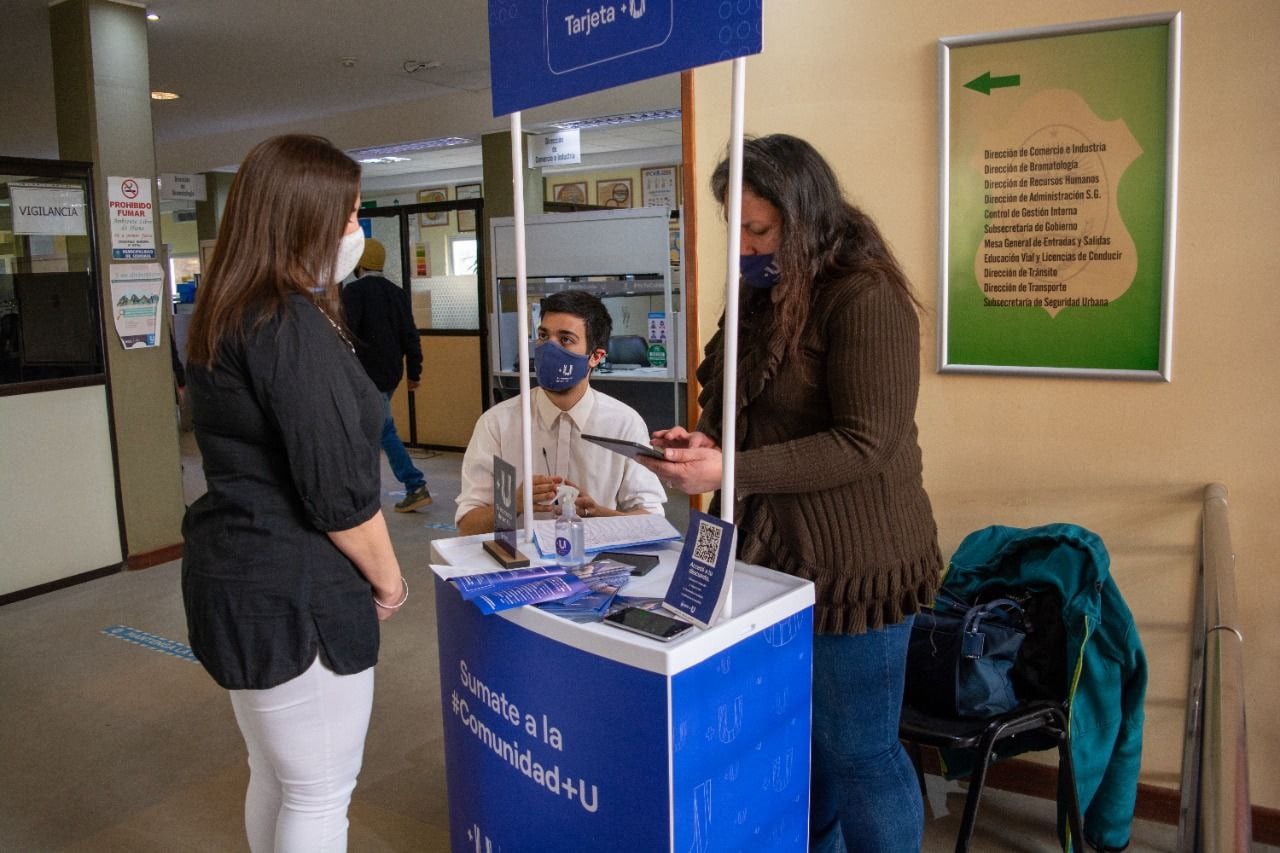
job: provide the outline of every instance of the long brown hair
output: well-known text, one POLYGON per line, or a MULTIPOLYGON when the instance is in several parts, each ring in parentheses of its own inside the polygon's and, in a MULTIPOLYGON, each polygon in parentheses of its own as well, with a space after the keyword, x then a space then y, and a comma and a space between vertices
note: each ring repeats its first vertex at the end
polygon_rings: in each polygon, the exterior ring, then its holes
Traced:
MULTIPOLYGON (((901 289, 918 309, 919 305, 903 271, 873 220, 845 199, 837 177, 823 157, 808 142, 785 133, 744 140, 743 163, 743 186, 778 209, 782 220, 781 241, 775 257, 780 273, 780 282, 771 289, 773 316, 772 334, 786 341, 787 354, 796 355, 818 288, 859 272, 873 274, 901 289)), ((723 206, 726 202, 729 166, 727 158, 716 167, 711 180, 712 191, 723 206)))
POLYGON ((360 191, 360 166, 324 138, 307 135, 281 135, 262 141, 249 152, 232 183, 213 256, 199 288, 188 344, 189 360, 198 365, 212 366, 224 341, 244 335, 248 316, 255 326, 281 314, 290 294, 300 294, 319 303, 336 322, 341 322, 339 289, 333 278, 338 246, 360 191))

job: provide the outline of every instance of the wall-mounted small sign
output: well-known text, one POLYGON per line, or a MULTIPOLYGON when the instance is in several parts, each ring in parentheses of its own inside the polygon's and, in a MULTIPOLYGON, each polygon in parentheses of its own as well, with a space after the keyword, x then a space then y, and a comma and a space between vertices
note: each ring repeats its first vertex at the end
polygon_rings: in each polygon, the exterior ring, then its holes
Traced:
POLYGON ((539 168, 547 166, 572 165, 581 163, 581 154, 580 131, 575 128, 532 137, 528 141, 528 168, 539 168))
POLYGON ((159 178, 159 200, 207 201, 206 185, 204 176, 198 174, 162 173, 159 178))

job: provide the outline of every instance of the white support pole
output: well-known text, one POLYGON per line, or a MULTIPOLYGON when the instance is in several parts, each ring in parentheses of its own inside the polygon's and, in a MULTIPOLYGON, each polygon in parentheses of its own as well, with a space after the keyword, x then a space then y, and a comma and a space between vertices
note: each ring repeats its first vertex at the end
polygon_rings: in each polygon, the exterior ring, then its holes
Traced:
MULTIPOLYGON (((739 263, 741 228, 742 172, 744 126, 746 60, 743 56, 732 60, 731 129, 729 147, 729 176, 725 203, 728 234, 726 287, 725 291, 721 445, 722 451, 722 478, 720 516, 723 521, 733 522, 736 499, 735 484, 736 412, 738 349, 738 323, 739 263)), ((731 586, 723 610, 723 617, 728 618, 733 615, 733 594, 731 586)))
POLYGON ((530 544, 533 540, 534 507, 532 480, 533 465, 530 375, 528 342, 530 338, 528 306, 525 219, 523 188, 523 140, 521 111, 512 112, 510 128, 513 176, 514 230, 516 270, 517 332, 522 434, 522 456, 524 523, 524 541, 530 544))

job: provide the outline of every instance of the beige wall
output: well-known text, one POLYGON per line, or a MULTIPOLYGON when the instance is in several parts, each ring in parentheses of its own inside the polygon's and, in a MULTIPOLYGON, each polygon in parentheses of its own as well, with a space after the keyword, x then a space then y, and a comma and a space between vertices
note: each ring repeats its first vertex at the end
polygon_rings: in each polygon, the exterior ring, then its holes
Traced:
POLYGON ((6 497, 0 525, 0 596, 120 563, 122 557, 105 387, 93 386, 0 397, 0 493, 6 497))
POLYGON ((170 246, 169 255, 186 255, 199 256, 199 240, 196 220, 180 222, 175 220, 172 212, 161 212, 158 217, 158 221, 160 229, 160 241, 170 246))
MULTIPOLYGON (((1228 483, 1245 647, 1253 803, 1280 807, 1280 772, 1266 757, 1280 753, 1280 684, 1269 672, 1280 651, 1275 607, 1280 598, 1280 466, 1276 447, 1280 408, 1280 289, 1273 280, 1280 265, 1280 198, 1273 175, 1280 156, 1274 100, 1280 89, 1280 68, 1269 53, 1280 40, 1280 6, 1271 0, 1223 3, 1184 1, 1181 154, 1172 383, 941 375, 936 372, 938 113, 936 43, 941 37, 1162 12, 1171 6, 1157 2, 1078 2, 1065 6, 1045 0, 941 3, 924 0, 879 4, 794 0, 764 5, 765 52, 747 62, 746 132, 787 132, 808 138, 830 159, 852 199, 879 221, 924 302, 921 397, 918 410, 927 486, 934 501, 944 555, 952 553, 965 533, 993 522, 1022 526, 1054 521, 1076 522, 1100 533, 1112 554, 1114 575, 1137 619, 1151 665, 1143 771, 1143 781, 1177 788, 1202 487, 1214 479, 1228 483)), ((724 273, 724 226, 704 183, 728 138, 729 73, 724 64, 695 73, 699 198, 700 316, 702 340, 707 340, 723 307, 723 296, 712 284, 724 273)))

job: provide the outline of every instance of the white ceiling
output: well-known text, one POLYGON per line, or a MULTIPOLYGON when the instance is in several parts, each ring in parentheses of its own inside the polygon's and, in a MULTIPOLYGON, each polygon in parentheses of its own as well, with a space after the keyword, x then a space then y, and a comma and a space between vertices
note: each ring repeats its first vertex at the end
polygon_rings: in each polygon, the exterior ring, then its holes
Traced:
MULTIPOLYGON (((489 84, 486 0, 362 0, 358 3, 323 0, 152 0, 146 5, 161 18, 148 26, 151 87, 181 94, 177 101, 153 102, 152 114, 158 172, 203 172, 234 167, 253 144, 267 136, 285 131, 319 132, 348 150, 453 136, 476 140, 472 145, 411 154, 409 163, 366 165, 366 185, 386 190, 479 178, 479 135, 507 129, 507 119, 492 117, 489 84), (411 70, 421 64, 438 62, 440 67, 411 70)), ((57 154, 47 0, 0 0, 0 155, 54 158, 57 154)), ((679 121, 670 120, 582 131, 583 168, 657 164, 679 160, 679 121)), ((678 76, 671 75, 526 111, 526 130, 550 130, 555 122, 679 107, 678 76)))

